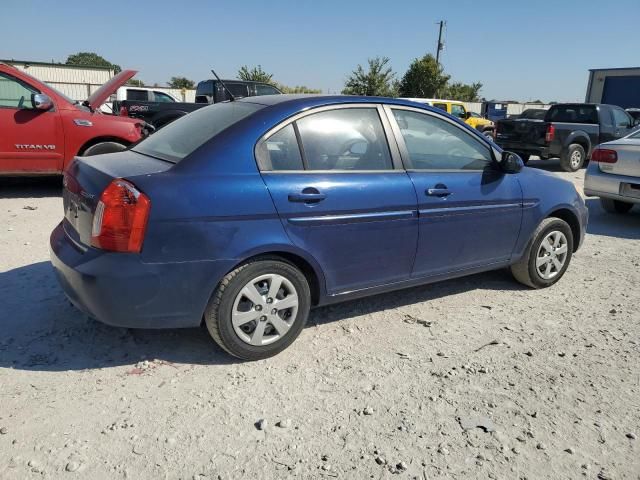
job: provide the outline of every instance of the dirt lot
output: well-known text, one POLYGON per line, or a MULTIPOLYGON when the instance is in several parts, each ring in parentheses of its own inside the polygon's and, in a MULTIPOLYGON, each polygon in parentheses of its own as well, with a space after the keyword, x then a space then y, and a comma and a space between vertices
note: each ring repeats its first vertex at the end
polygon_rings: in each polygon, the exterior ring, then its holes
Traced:
MULTIPOLYGON (((293 346, 273 360, 239 364, 218 349, 204 330, 134 331, 107 327, 87 319, 67 303, 53 276, 48 259, 48 234, 63 215, 57 181, 0 182, 0 478, 168 478, 172 479, 301 478, 490 478, 497 479, 640 478, 640 311, 640 208, 626 216, 605 215, 596 200, 588 199, 591 216, 588 238, 561 282, 549 290, 531 291, 514 282, 507 271, 499 271, 312 311, 308 326, 293 346), (262 431, 255 426, 264 418, 262 431)), ((557 163, 531 162, 557 172, 557 163)), ((582 174, 561 174, 581 184, 582 174)))

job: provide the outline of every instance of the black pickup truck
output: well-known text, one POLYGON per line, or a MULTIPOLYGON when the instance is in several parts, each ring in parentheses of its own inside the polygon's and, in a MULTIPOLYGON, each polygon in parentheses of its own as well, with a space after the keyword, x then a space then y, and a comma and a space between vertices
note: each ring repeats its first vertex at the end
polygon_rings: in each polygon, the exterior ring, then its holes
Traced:
MULTIPOLYGON (((195 103, 183 102, 158 102, 126 100, 113 103, 113 111, 122 116, 127 116, 141 119, 158 129, 183 116, 207 105, 230 100, 230 95, 219 80, 206 80, 198 83, 196 91, 195 103)), ((282 94, 282 92, 272 85, 259 82, 234 80, 223 80, 224 84, 235 98, 262 95, 282 94)))
POLYGON ((497 122, 495 140, 501 148, 518 153, 526 163, 532 154, 544 159, 559 157, 562 169, 566 171, 575 171, 581 168, 590 157, 593 148, 599 144, 619 138, 628 134, 640 123, 618 106, 601 104, 554 104, 547 112, 542 121, 533 119, 523 119, 501 120, 497 122))

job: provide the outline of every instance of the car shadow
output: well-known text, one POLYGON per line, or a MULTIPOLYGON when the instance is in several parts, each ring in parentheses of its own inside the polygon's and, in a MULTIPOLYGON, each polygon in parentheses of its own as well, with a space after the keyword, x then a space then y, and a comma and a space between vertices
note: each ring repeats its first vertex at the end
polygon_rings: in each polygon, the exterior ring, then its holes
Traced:
POLYGON ((7 198, 37 198, 60 197, 62 193, 62 176, 58 175, 56 176, 28 177, 0 177, 0 199, 7 198))
POLYGON ((537 157, 534 157, 527 162, 527 167, 531 167, 552 172, 564 172, 560 165, 559 159, 555 158, 546 160, 537 159, 537 157))
MULTIPOLYGON (((174 364, 224 365, 238 362, 215 344, 204 328, 161 330, 139 330, 111 327, 90 319, 70 304, 59 286, 49 262, 40 262, 0 273, 0 302, 4 313, 0 323, 3 333, 0 339, 0 367, 32 371, 57 371, 94 369, 135 364, 142 360, 158 360, 174 364)), ((476 289, 480 287, 500 290, 521 289, 519 285, 512 280, 508 271, 502 270, 376 296, 316 309, 311 312, 308 326, 333 322, 356 316, 395 308, 476 289)))
POLYGON ((640 240, 640 205, 636 205, 631 211, 625 214, 613 214, 605 212, 601 206, 599 198, 587 198, 585 202, 589 210, 589 221, 587 229, 587 234, 599 235, 634 240, 640 240))

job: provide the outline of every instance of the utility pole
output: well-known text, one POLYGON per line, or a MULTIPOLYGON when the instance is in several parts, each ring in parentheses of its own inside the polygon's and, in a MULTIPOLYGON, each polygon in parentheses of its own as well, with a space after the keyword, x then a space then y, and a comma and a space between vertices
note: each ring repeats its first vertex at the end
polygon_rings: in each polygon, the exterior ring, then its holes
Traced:
POLYGON ((439 66, 439 59, 441 50, 443 50, 444 46, 442 39, 443 29, 446 24, 446 22, 442 20, 440 22, 436 22, 439 24, 439 34, 437 48, 436 57, 436 61, 439 66))

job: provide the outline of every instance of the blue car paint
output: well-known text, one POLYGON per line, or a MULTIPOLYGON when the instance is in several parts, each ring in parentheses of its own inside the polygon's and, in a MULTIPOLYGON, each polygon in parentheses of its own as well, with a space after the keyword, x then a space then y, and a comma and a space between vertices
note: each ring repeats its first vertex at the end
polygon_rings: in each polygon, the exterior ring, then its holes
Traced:
MULTIPOLYGON (((90 247, 86 238, 80 238, 66 219, 51 234, 51 259, 66 294, 78 307, 102 322, 119 326, 153 328, 198 326, 212 292, 225 274, 247 259, 260 254, 280 254, 295 260, 317 279, 316 306, 492 269, 508 265, 521 257, 534 230, 543 218, 560 209, 575 215, 581 242, 587 221, 586 207, 571 184, 557 177, 527 168, 517 174, 470 172, 408 172, 401 170, 379 173, 317 173, 283 174, 258 172, 254 150, 258 139, 277 124, 300 112, 320 106, 375 102, 419 108, 447 116, 439 110, 399 99, 373 99, 369 97, 301 97, 278 96, 244 100, 268 105, 224 131, 175 166, 129 151, 91 159, 98 168, 78 177, 80 184, 93 183, 93 191, 100 192, 113 177, 126 177, 152 200, 151 214, 141 254, 110 253, 90 247), (311 185, 321 186, 328 199, 313 205, 287 202, 287 196, 311 185), (448 198, 426 197, 423 190, 444 182, 455 193, 448 198)), ((454 120, 485 143, 487 139, 459 120, 454 120)))

